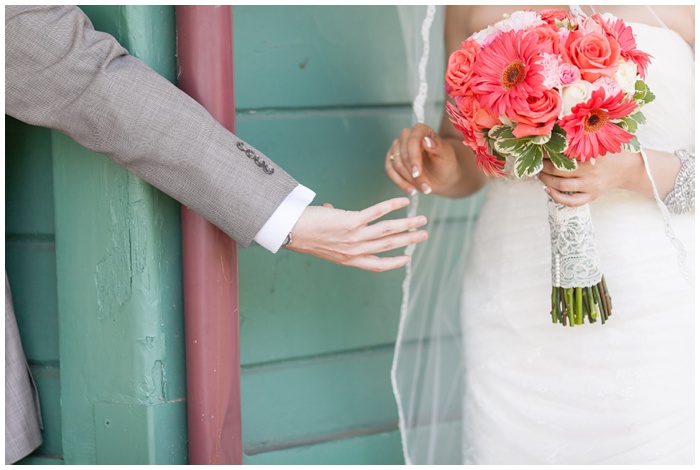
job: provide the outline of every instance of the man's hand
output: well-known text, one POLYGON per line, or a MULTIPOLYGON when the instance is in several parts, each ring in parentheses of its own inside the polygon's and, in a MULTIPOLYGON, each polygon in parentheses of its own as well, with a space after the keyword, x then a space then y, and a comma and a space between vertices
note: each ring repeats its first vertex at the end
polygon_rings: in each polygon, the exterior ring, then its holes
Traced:
POLYGON ((371 225, 369 224, 393 211, 406 207, 411 202, 406 198, 395 198, 377 204, 361 211, 347 211, 333 208, 330 204, 307 207, 292 230, 292 242, 285 248, 292 251, 312 255, 341 265, 354 267, 365 270, 379 272, 402 267, 410 261, 410 256, 402 255, 391 257, 379 257, 374 255, 427 240, 428 234, 425 230, 411 231, 426 224, 428 220, 423 216, 381 221, 371 225))

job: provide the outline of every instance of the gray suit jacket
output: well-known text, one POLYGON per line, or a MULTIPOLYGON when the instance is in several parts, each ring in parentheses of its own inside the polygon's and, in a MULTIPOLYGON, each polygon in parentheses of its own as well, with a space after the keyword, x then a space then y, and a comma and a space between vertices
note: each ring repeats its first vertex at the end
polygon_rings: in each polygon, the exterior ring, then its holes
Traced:
POLYGON ((77 7, 55 6, 7 6, 5 21, 6 72, 5 113, 25 122, 62 131, 86 147, 103 154, 206 218, 243 246, 248 246, 269 217, 298 183, 261 153, 226 130, 196 102, 125 50, 112 36, 94 30, 88 18, 77 7), (245 154, 248 148, 258 157, 258 162, 245 154))
MULTIPOLYGON (((5 6, 5 113, 25 122, 61 131, 89 149, 103 154, 206 218, 243 246, 248 246, 266 221, 298 183, 261 153, 226 130, 196 102, 140 61, 133 57, 110 35, 94 30, 89 20, 79 8, 67 6, 5 6)), ((8 287, 6 282, 6 463, 11 463, 28 454, 40 444, 40 420, 33 388, 19 340, 8 287)))

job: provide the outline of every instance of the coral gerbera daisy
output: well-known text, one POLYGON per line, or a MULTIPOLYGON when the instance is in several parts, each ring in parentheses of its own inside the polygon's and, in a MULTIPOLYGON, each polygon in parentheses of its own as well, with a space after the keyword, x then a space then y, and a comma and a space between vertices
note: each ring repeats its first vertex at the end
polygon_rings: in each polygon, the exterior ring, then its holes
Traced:
POLYGON ((544 78, 539 60, 544 47, 538 43, 539 36, 525 33, 523 30, 502 32, 487 46, 480 53, 475 60, 472 81, 472 89, 477 96, 481 105, 499 116, 507 115, 513 117, 513 110, 524 110, 527 106, 526 100, 530 96, 540 97, 546 89, 543 85, 544 78))
POLYGON ((600 16, 598 20, 606 33, 616 39, 620 46, 620 55, 625 59, 634 62, 642 79, 644 79, 647 67, 649 66, 652 56, 637 49, 636 40, 632 28, 624 23, 622 19, 617 19, 610 21, 606 21, 600 16))
POLYGON ((504 166, 506 162, 491 154, 489 151, 485 135, 485 131, 492 126, 498 123, 482 109, 478 109, 477 105, 469 117, 465 116, 457 107, 448 102, 446 105, 446 110, 449 117, 455 128, 461 132, 465 139, 462 143, 471 148, 475 155, 477 167, 487 174, 493 176, 505 176, 504 166), (484 124, 490 127, 480 127, 484 124))
POLYGON ((636 108, 636 104, 632 98, 625 97, 624 93, 620 92, 613 96, 606 97, 605 89, 599 88, 593 92, 589 100, 574 106, 570 114, 563 117, 559 123, 566 132, 569 147, 565 152, 569 158, 584 162, 607 153, 619 153, 622 149, 622 145, 629 142, 634 136, 611 121, 630 115, 636 108))

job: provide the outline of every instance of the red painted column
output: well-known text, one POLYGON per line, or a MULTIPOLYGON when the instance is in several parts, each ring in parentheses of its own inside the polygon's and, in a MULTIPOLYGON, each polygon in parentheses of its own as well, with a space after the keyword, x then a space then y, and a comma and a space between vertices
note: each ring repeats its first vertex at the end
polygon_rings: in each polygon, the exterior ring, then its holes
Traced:
MULTIPOLYGON (((189 464, 242 464, 240 383, 239 326, 239 307, 237 247, 234 241, 199 215, 183 206, 182 211, 183 274, 184 288, 189 458, 189 464)), ((224 126, 233 132, 235 124, 233 61, 232 11, 231 6, 176 6, 177 50, 179 67, 178 86, 200 103, 224 126)))

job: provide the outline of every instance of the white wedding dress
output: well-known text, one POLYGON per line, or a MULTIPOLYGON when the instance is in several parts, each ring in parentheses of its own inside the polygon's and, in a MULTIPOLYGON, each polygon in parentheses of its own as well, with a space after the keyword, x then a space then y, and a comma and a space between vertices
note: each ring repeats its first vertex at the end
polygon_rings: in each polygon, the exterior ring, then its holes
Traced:
MULTIPOLYGON (((463 463, 506 464, 649 464, 694 463, 694 288, 681 274, 676 250, 664 230, 664 220, 654 200, 629 192, 615 190, 590 204, 601 268, 612 296, 613 314, 605 325, 598 323, 567 327, 550 322, 550 240, 547 213, 547 197, 539 180, 521 181, 502 178, 489 182, 469 259, 462 297, 462 328, 466 377, 463 398, 463 463)), ((642 147, 672 152, 682 148, 694 150, 694 55, 690 46, 675 32, 661 27, 630 23, 637 37, 638 48, 654 56, 646 79, 657 99, 643 109, 649 123, 638 132, 642 147)), ((694 214, 670 217, 672 229, 685 248, 689 270, 694 281, 694 214)))

